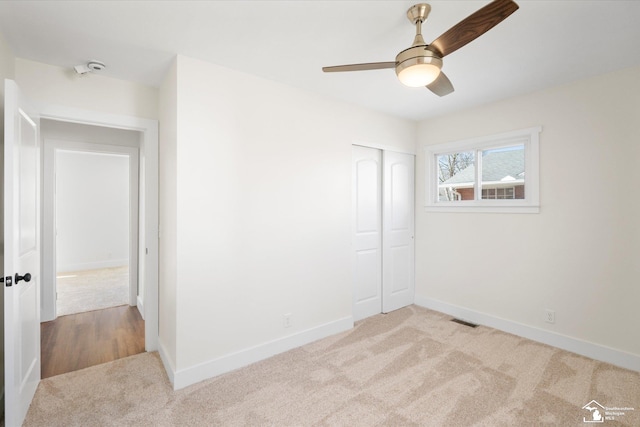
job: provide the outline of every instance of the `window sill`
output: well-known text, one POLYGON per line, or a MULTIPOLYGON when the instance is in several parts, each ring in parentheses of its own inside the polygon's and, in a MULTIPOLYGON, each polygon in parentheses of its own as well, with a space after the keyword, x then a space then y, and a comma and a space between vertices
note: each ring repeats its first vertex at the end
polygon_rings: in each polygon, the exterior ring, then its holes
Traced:
POLYGON ((456 213, 488 213, 517 214, 536 214, 540 212, 540 207, 531 205, 523 206, 489 206, 483 205, 461 206, 455 206, 449 205, 439 206, 429 205, 424 207, 425 212, 456 213))

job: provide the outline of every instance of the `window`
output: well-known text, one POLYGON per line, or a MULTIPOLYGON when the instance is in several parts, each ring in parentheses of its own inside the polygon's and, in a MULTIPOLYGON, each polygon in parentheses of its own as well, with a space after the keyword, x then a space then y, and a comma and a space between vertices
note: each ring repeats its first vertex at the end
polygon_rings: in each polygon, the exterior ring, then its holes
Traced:
POLYGON ((512 132, 468 140, 429 146, 426 147, 426 209, 432 211, 515 212, 535 213, 539 211, 538 180, 538 142, 541 126, 512 132))

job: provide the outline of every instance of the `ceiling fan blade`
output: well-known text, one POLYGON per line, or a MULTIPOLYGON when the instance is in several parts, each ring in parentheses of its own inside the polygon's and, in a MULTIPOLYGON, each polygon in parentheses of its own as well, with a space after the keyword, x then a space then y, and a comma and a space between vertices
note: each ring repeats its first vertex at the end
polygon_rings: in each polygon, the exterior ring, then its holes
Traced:
POLYGON ((354 64, 335 66, 324 67, 321 69, 325 72, 337 72, 356 71, 373 70, 382 69, 395 68, 396 64, 395 62, 380 62, 376 63, 372 63, 354 64))
POLYGON ((494 0, 493 2, 480 9, 463 20, 448 30, 429 45, 430 50, 434 51, 443 57, 453 52, 477 38, 492 28, 505 19, 520 7, 512 0, 494 0))
POLYGON ((449 94, 454 91, 453 85, 444 73, 442 71, 434 81, 425 87, 427 88, 435 94, 441 97, 449 94))

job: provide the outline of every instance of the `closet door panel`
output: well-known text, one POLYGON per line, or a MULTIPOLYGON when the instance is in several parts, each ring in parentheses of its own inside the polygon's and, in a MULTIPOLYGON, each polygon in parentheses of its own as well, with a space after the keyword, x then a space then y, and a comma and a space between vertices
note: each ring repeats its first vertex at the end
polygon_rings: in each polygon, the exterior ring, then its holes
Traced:
POLYGON ((385 151, 383 155, 383 247, 382 251, 383 291, 383 312, 389 312, 414 303, 415 286, 414 279, 414 168, 414 155, 385 151))
POLYGON ((381 190, 382 154, 380 150, 358 146, 353 146, 352 197, 352 205, 353 218, 352 222, 353 236, 353 281, 354 285, 353 310, 354 320, 359 320, 382 312, 382 194, 381 190))

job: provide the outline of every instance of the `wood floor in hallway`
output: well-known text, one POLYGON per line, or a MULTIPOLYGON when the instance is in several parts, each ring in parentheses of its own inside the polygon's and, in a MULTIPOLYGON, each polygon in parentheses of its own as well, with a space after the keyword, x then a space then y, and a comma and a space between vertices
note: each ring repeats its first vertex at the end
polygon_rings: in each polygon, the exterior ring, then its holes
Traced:
POLYGON ((116 307, 69 315, 59 317, 55 320, 41 324, 41 363, 42 369, 41 378, 46 378, 100 364, 136 354, 145 352, 144 331, 144 322, 137 308, 124 305, 116 307))

